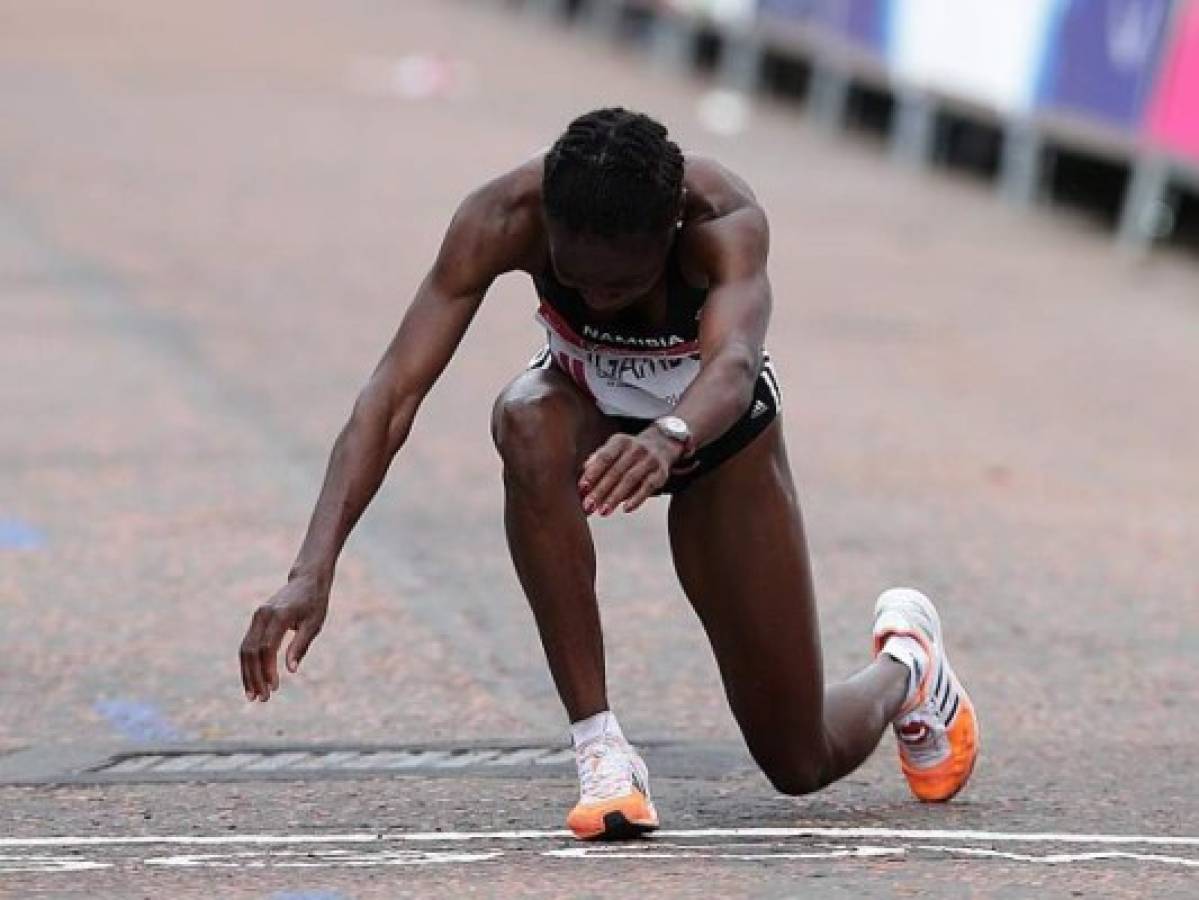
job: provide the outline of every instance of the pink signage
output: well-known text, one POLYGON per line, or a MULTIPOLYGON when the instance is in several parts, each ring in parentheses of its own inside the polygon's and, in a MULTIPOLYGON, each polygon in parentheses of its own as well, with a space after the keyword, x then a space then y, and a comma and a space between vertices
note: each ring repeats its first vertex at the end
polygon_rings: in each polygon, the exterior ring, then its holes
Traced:
POLYGON ((1184 0, 1177 12, 1173 38, 1167 53, 1150 113, 1149 132, 1154 143, 1176 154, 1199 160, 1199 0, 1184 0))

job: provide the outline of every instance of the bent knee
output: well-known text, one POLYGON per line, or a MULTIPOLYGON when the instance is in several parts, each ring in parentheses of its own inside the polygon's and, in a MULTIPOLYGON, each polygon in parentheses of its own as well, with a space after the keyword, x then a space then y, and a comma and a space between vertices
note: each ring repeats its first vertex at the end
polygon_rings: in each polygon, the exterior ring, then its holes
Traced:
POLYGON ((498 397, 494 406, 491 425, 493 441, 504 463, 506 476, 524 480, 567 469, 573 470, 576 440, 574 435, 575 419, 572 399, 558 391, 533 379, 519 379, 498 397))
POLYGON ((763 769, 764 773, 777 792, 790 796, 799 796, 813 793, 825 787, 829 782, 824 767, 816 765, 791 765, 783 767, 774 767, 763 769))

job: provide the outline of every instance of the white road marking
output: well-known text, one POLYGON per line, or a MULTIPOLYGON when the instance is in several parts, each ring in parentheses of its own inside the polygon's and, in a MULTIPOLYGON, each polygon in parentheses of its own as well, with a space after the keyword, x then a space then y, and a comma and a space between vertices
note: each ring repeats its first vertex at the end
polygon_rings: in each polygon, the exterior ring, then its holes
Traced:
POLYGON ((543 852, 541 856, 563 858, 663 859, 713 859, 758 860, 788 859, 793 860, 835 859, 855 857, 902 857, 907 853, 904 847, 895 848, 867 846, 810 851, 746 852, 735 852, 725 849, 716 849, 703 846, 678 850, 655 849, 650 843, 651 849, 642 851, 594 846, 573 847, 543 852))
POLYGON ((44 873, 73 872, 112 868, 112 863, 84 860, 73 856, 17 855, 0 855, 0 873, 44 873))
POLYGON ((873 827, 799 827, 795 828, 762 828, 663 830, 656 833, 662 837, 766 837, 785 838, 806 837, 838 839, 956 840, 982 842, 1017 842, 1078 844, 1170 846, 1199 847, 1199 837, 1188 836, 1132 835, 1036 832, 1012 832, 965 830, 916 829, 900 829, 873 827))
POLYGON ((1053 865, 1073 865, 1111 861, 1199 868, 1199 856, 1180 856, 1151 851, 1161 848, 1199 848, 1199 837, 1162 835, 1100 834, 852 827, 751 827, 661 830, 649 841, 608 846, 571 844, 569 831, 561 830, 275 834, 49 836, 0 838, 0 874, 73 872, 127 866, 190 868, 288 868, 449 865, 490 862, 514 852, 530 852, 549 859, 706 859, 738 861, 904 858, 919 853, 1053 865), (53 855, 55 850, 90 848, 138 848, 142 847, 235 848, 224 852, 199 852, 143 857, 139 854, 89 859, 81 855, 53 855), (1072 850, 1035 853, 995 849, 995 844, 1067 845, 1072 850), (40 850, 47 853, 3 855, 3 851, 40 850))
POLYGON ((921 846, 917 849, 922 850, 977 857, 992 857, 1024 862, 1056 864, 1117 859, 1122 859, 1146 862, 1155 862, 1194 867, 1199 867, 1199 860, 1158 854, 1147 854, 1124 851, 1108 851, 1049 854, 1039 856, 1001 851, 985 848, 938 846, 921 846))
MULTIPOLYGON (((862 839, 1028 843, 1199 847, 1199 837, 1189 836, 990 831, 859 827, 748 827, 671 830, 656 831, 656 837, 676 839, 729 838, 819 838, 837 840, 862 839)), ((211 846, 317 844, 365 844, 388 841, 411 842, 535 841, 570 838, 567 830, 509 830, 505 831, 420 832, 380 832, 289 834, 98 836, 60 836, 0 838, 0 848, 69 847, 160 845, 211 846)))
MULTIPOLYGON (((374 843, 390 840, 421 839, 422 836, 410 836, 401 834, 365 833, 319 834, 321 833, 284 835, 256 834, 206 836, 198 835, 45 837, 27 838, 0 838, 0 848, 35 847, 83 847, 171 845, 194 846, 282 845, 301 844, 351 844, 374 843)), ((477 837, 503 839, 505 832, 481 833, 477 837)), ((556 832, 543 832, 543 836, 556 836, 556 832)), ((562 837, 568 832, 561 832, 562 837)))
MULTIPOLYGON (((648 841, 615 845, 583 845, 539 851, 541 857, 566 860, 573 859, 654 860, 805 861, 863 858, 906 858, 911 851, 1049 865, 1077 864, 1112 860, 1199 867, 1199 859, 1160 854, 1110 850, 1036 855, 976 847, 947 845, 881 846, 838 846, 818 845, 809 849, 791 849, 783 842, 754 842, 709 844, 648 841)), ((201 853, 117 860, 122 864, 195 869, 353 868, 384 866, 456 865, 494 861, 507 855, 508 850, 487 848, 476 851, 385 849, 324 849, 294 850, 269 848, 229 853, 201 853)), ((49 855, 0 855, 0 874, 26 873, 47 874, 115 868, 116 862, 49 855)))
POLYGON ((191 854, 143 859, 145 865, 165 867, 200 868, 309 868, 335 866, 342 867, 385 866, 405 866, 488 861, 504 855, 503 850, 487 850, 474 852, 452 851, 387 850, 381 851, 356 851, 335 849, 311 851, 254 851, 230 854, 191 854))

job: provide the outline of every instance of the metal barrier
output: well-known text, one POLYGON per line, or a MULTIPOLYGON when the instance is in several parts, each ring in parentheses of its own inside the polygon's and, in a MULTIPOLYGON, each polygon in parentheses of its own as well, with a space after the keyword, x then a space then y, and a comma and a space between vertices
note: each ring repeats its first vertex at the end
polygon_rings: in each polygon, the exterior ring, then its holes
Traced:
POLYGON ((1042 196, 1049 161, 1055 150, 1109 161, 1129 168, 1117 233, 1122 246, 1142 249, 1169 229, 1179 197, 1199 189, 1199 0, 890 0, 510 0, 510 4, 566 21, 578 21, 608 40, 626 33, 630 16, 642 23, 648 49, 663 65, 690 68, 698 40, 719 42, 718 76, 727 87, 746 93, 760 88, 767 56, 795 59, 810 70, 806 100, 811 115, 832 128, 844 122, 851 91, 862 86, 888 96, 893 104, 889 136, 893 159, 917 167, 934 159, 938 119, 947 116, 992 127, 1002 136, 996 183, 1001 197, 1015 205, 1029 205, 1042 196))

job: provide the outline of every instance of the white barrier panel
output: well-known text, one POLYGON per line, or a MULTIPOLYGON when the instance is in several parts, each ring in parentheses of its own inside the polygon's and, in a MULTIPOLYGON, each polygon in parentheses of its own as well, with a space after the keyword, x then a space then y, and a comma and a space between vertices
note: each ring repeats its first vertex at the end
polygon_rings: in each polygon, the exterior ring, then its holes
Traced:
POLYGON ((742 25, 751 21, 756 9, 756 0, 668 0, 667 5, 677 11, 700 15, 720 24, 731 25, 742 25))
POLYGON ((896 0, 893 10, 891 66, 896 77, 907 84, 980 103, 1002 113, 1022 112, 1032 106, 1036 78, 1056 0, 896 0))

